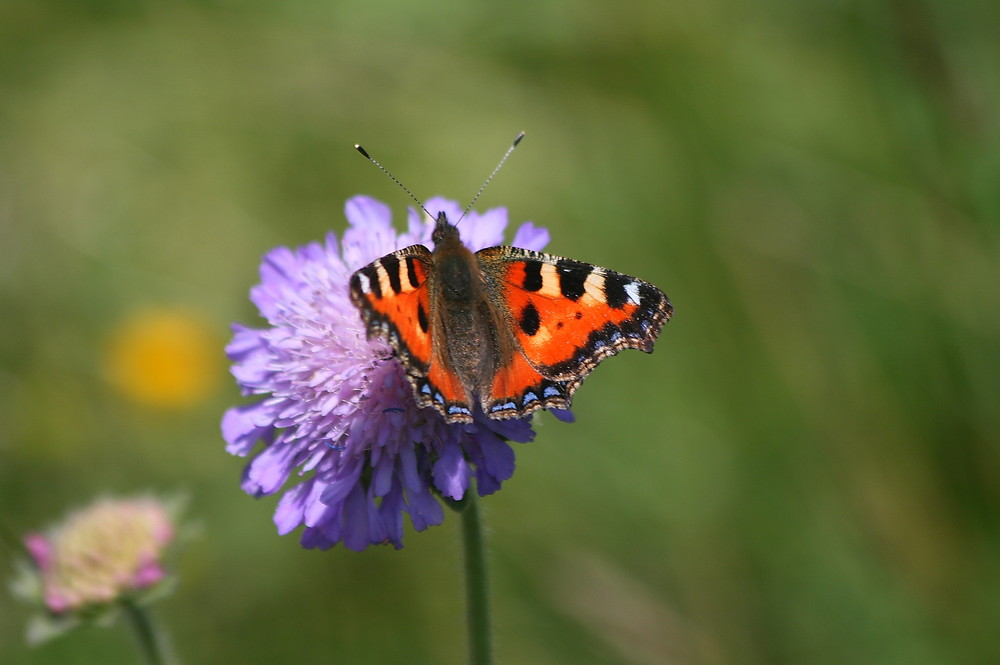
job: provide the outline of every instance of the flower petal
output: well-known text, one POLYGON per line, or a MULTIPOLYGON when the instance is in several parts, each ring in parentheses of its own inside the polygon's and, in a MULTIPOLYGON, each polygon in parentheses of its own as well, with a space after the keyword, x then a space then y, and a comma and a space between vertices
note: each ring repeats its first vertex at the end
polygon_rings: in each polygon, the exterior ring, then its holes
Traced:
POLYGON ((445 496, 455 500, 462 499, 467 488, 470 472, 461 448, 458 444, 445 447, 433 468, 433 478, 435 487, 445 496))
POLYGON ((550 238, 548 229, 537 227, 530 221, 522 224, 516 232, 512 243, 514 247, 519 247, 536 251, 541 251, 548 245, 550 238))

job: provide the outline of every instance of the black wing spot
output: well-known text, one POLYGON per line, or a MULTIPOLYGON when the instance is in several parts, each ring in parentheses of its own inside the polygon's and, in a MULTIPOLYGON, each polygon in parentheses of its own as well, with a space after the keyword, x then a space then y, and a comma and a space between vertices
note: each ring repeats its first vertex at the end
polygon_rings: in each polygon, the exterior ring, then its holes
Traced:
POLYGON ((412 288, 417 288, 421 285, 415 268, 416 260, 413 256, 407 256, 405 260, 408 276, 408 278, 412 288))
POLYGON ((524 269, 525 275, 522 286, 526 291, 535 292, 541 289, 543 282, 541 273, 542 263, 539 261, 530 261, 526 261, 524 269))
POLYGON ((520 327, 527 335, 532 336, 538 332, 540 325, 540 319, 538 311, 532 303, 528 303, 522 311, 519 323, 520 327))
POLYGON ((396 256, 391 254, 381 259, 381 264, 388 276, 391 287, 395 294, 399 294, 402 290, 400 274, 400 261, 396 256))
POLYGON ((594 267, 589 264, 567 259, 560 259, 555 266, 560 279, 560 288, 562 295, 574 301, 578 300, 582 296, 585 291, 585 281, 592 271, 594 267))
POLYGON ((422 331, 426 334, 429 329, 429 323, 427 315, 422 303, 418 303, 418 323, 422 331))
POLYGON ((611 307, 619 310, 629 302, 629 297, 626 291, 626 287, 630 282, 630 278, 622 274, 611 271, 607 271, 604 276, 604 292, 607 304, 611 307))

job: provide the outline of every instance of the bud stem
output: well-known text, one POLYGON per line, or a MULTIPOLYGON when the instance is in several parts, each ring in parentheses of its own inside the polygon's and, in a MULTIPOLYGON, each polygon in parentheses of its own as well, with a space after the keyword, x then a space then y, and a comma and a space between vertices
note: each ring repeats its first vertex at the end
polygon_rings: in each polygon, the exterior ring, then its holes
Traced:
POLYGON ((165 647, 165 639, 162 631, 157 629, 147 608, 141 607, 131 600, 122 600, 122 608, 127 616, 145 663, 149 665, 178 665, 174 658, 169 657, 165 647))

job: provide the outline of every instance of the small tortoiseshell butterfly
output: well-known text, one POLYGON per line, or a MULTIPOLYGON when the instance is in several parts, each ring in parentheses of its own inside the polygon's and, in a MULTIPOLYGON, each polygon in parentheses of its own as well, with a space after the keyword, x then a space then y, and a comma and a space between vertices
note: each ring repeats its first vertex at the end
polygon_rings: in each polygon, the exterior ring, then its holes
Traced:
MULTIPOLYGON (((350 294, 366 325, 368 335, 386 338, 405 369, 419 405, 434 407, 449 422, 471 422, 476 404, 490 419, 522 418, 541 408, 569 409, 574 391, 601 360, 629 347, 652 353, 654 342, 674 311, 666 295, 654 285, 627 275, 579 261, 510 246, 490 247, 474 253, 462 244, 457 227, 441 211, 436 218, 432 250, 417 244, 388 254, 355 272, 350 279, 350 294)), ((384 168, 358 146, 358 150, 385 172, 384 168)))

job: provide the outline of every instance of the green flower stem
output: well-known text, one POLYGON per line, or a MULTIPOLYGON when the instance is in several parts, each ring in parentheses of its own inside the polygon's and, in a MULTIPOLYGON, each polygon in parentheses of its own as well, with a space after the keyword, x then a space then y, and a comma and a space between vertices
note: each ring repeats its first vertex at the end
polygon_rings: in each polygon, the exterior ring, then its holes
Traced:
POLYGON ((470 665, 488 665, 492 662, 488 586, 484 542, 476 493, 472 486, 466 491, 465 505, 462 511, 462 525, 466 572, 467 620, 468 624, 470 665))
POLYGON ((157 629, 150 614, 147 609, 141 607, 131 600, 123 600, 122 604, 124 612, 127 616, 145 663, 149 665, 175 665, 174 659, 170 657, 165 648, 165 640, 161 631, 157 629))

